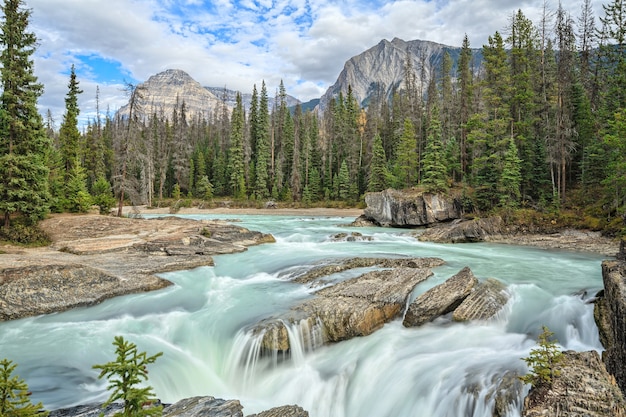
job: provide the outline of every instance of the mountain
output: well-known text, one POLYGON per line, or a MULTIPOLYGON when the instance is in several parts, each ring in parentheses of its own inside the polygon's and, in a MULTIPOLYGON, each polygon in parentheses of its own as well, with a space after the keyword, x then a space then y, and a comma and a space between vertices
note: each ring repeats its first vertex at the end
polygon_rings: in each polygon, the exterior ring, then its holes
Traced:
MULTIPOLYGON (((215 110, 220 108, 221 100, 211 92, 205 88, 184 71, 176 69, 170 69, 152 76, 146 81, 136 87, 139 94, 138 107, 144 115, 163 112, 170 119, 178 99, 179 105, 184 101, 186 108, 187 119, 190 119, 199 114, 208 118, 215 110)), ((119 114, 127 117, 129 113, 129 105, 126 105, 119 110, 119 114)))
MULTIPOLYGON (((183 70, 175 69, 169 69, 151 77, 146 81, 137 86, 137 90, 140 94, 138 101, 139 108, 144 115, 163 112, 170 119, 178 99, 179 104, 185 103, 187 118, 190 119, 198 115, 207 118, 211 116, 225 103, 230 113, 236 102, 236 91, 217 87, 204 87, 183 70)), ((249 109, 252 97, 251 93, 242 93, 242 99, 245 110, 249 109)), ((294 97, 287 95, 286 100, 288 107, 294 107, 301 102, 294 97)), ((119 111, 120 115, 127 117, 129 113, 129 105, 125 105, 119 111)), ((274 96, 268 96, 268 102, 269 110, 273 108, 275 100, 274 96)))
MULTIPOLYGON (((416 84, 425 94, 431 78, 438 73, 444 53, 448 52, 452 58, 454 71, 462 48, 448 46, 434 42, 419 40, 405 41, 396 37, 392 41, 382 40, 376 45, 360 54, 353 57, 346 62, 343 69, 334 85, 329 88, 320 100, 320 108, 324 109, 332 99, 337 97, 341 91, 345 97, 350 85, 353 95, 361 106, 367 106, 371 99, 380 92, 384 98, 390 99, 394 91, 404 88, 405 69, 408 55, 411 59, 411 64, 416 77, 416 84)), ((481 49, 472 49, 476 69, 482 58, 481 49)))

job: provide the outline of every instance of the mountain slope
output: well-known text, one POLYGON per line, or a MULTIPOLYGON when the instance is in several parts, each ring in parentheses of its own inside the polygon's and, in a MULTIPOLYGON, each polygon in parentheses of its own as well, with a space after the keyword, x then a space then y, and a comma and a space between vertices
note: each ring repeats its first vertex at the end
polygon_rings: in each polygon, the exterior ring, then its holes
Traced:
MULTIPOLYGON (((453 61, 455 70, 461 48, 448 46, 428 41, 417 40, 405 41, 395 37, 392 41, 383 40, 376 45, 360 54, 348 60, 334 85, 330 87, 321 99, 320 106, 323 110, 333 98, 337 97, 340 91, 345 96, 350 85, 352 89, 352 93, 360 105, 366 106, 372 98, 379 93, 385 98, 390 99, 394 91, 404 88, 405 69, 408 55, 416 78, 417 87, 425 94, 431 78, 436 75, 439 70, 445 52, 449 53, 453 61)), ((479 63, 482 58, 480 49, 474 49, 474 62, 479 63)))

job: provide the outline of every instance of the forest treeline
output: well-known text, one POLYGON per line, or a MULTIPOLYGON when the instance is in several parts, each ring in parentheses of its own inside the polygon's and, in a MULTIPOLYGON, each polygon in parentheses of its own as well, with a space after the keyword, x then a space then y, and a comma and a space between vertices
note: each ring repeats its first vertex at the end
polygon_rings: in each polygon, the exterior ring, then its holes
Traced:
POLYGON ((66 111, 58 131, 51 116, 41 118, 30 110, 28 122, 22 122, 23 112, 14 112, 12 82, 18 73, 28 81, 33 109, 42 86, 36 83, 30 58, 37 38, 26 30, 29 11, 8 8, 19 0, 5 0, 2 34, 22 32, 22 41, 2 35, 2 79, 0 157, 2 161, 0 208, 8 228, 15 213, 36 222, 47 211, 85 211, 95 202, 106 212, 116 204, 161 204, 166 198, 210 200, 219 196, 261 204, 270 199, 307 205, 339 200, 356 205, 367 191, 415 187, 432 192, 454 192, 462 195, 467 211, 524 208, 557 211, 564 207, 576 208, 596 219, 596 226, 623 234, 626 216, 626 1, 615 0, 603 6, 602 15, 596 19, 590 0, 584 0, 575 14, 560 7, 551 12, 546 6, 539 22, 531 22, 520 9, 511 15, 507 27, 493 34, 482 48, 479 65, 466 35, 457 62, 446 52, 426 87, 418 76, 425 68, 415 68, 407 51, 402 85, 388 98, 381 92, 370 97, 366 109, 360 106, 350 88, 319 111, 303 111, 301 107, 288 108, 283 83, 277 91, 275 105, 270 109, 265 82, 253 86, 251 106, 245 109, 240 94, 232 111, 225 103, 205 113, 211 116, 189 115, 182 96, 170 113, 143 104, 141 86, 128 85, 128 114, 98 116, 81 131, 77 128, 79 83, 72 67, 66 100, 66 111), (19 180, 28 183, 30 174, 38 178, 25 196, 12 191, 19 180), (12 163, 24 153, 41 155, 31 162, 12 163), (13 127, 23 133, 24 151, 16 144, 13 127), (8 61, 20 49, 24 59, 8 61), (22 196, 28 203, 13 203, 22 196), (21 16, 12 20, 8 12, 21 16))

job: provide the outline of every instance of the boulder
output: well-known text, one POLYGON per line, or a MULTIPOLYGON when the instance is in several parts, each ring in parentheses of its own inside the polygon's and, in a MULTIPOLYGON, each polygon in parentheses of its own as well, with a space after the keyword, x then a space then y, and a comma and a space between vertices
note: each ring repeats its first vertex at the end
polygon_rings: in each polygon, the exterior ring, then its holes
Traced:
POLYGON ((495 315, 508 301, 509 297, 506 291, 505 285, 496 279, 489 278, 477 286, 471 293, 454 311, 452 317, 456 321, 484 320, 488 319, 495 315))
POLYGON ((621 417, 626 416, 626 402, 623 395, 612 376, 606 370, 597 352, 593 351, 585 352, 566 351, 562 362, 557 365, 558 374, 554 378, 551 386, 532 387, 526 398, 525 397, 521 417, 540 417, 555 416, 572 417, 576 416, 585 417, 598 417, 602 416, 621 417))
POLYGON ((429 257, 421 258, 372 258, 356 257, 345 259, 333 260, 322 265, 316 266, 309 270, 296 276, 292 279, 298 283, 311 283, 323 277, 333 274, 342 272, 350 269, 371 267, 390 268, 404 267, 405 268, 431 268, 443 265, 444 261, 439 258, 433 258, 429 257))
POLYGON ((459 201, 451 197, 439 194, 411 192, 389 189, 384 191, 366 194, 365 199, 367 206, 364 211, 364 216, 379 225, 393 227, 414 227, 425 226, 440 222, 445 222, 461 218, 462 214, 462 208, 459 201))
MULTIPOLYGON (((163 410, 162 417, 243 417, 243 408, 238 400, 227 400, 219 399, 209 396, 202 396, 183 399, 171 405, 164 405, 163 410)), ((55 410, 50 412, 49 417, 112 417, 117 413, 124 412, 121 403, 114 403, 102 410, 102 404, 83 405, 71 408, 55 410)))
POLYGON ((366 336, 381 328, 385 323, 400 316, 403 311, 409 296, 416 285, 433 274, 428 268, 396 268, 389 270, 376 270, 323 289, 315 293, 315 297, 305 301, 279 317, 263 320, 251 329, 252 333, 262 337, 261 346, 263 352, 288 351, 290 347, 289 334, 287 326, 294 325, 304 326, 311 333, 303 337, 309 341, 321 339, 321 343, 337 342, 360 336, 366 336))
POLYGON ((602 342, 605 348, 603 359, 607 369, 616 379, 622 391, 626 394, 626 262, 618 260, 604 261, 602 265, 602 273, 604 285, 603 295, 597 299, 594 311, 596 322, 602 342))
POLYGON ((441 224, 425 230, 418 236, 419 240, 440 243, 458 243, 481 242, 492 236, 501 234, 503 222, 500 217, 496 216, 484 219, 476 219, 464 221, 462 220, 456 220, 448 224, 441 224))
POLYGON ((439 285, 434 287, 417 297, 410 305, 402 323, 406 327, 420 326, 440 316, 454 311, 471 292, 474 287, 478 284, 478 281, 469 268, 465 267, 455 275, 439 285))
POLYGON ((370 236, 365 236, 358 232, 347 233, 343 232, 342 233, 338 233, 330 237, 330 241, 335 242, 348 242, 367 241, 371 241, 374 239, 370 236))
POLYGON ((285 406, 277 407, 260 413, 247 416, 248 417, 309 417, 309 413, 300 407, 296 405, 289 405, 285 406))

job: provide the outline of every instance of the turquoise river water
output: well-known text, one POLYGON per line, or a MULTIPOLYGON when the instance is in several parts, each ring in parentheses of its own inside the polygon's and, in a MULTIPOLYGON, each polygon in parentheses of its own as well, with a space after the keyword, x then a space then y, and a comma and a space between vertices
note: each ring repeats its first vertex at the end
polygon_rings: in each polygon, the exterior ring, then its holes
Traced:
MULTIPOLYGON (((485 243, 446 245, 420 242, 403 229, 371 228, 355 229, 344 226, 353 218, 239 215, 241 226, 275 235, 276 243, 253 247, 244 253, 215 256, 215 266, 162 275, 176 284, 161 291, 115 298, 96 306, 0 324, 0 355, 18 363, 17 373, 28 382, 34 401, 42 401, 48 410, 101 401, 108 398, 105 381, 97 379, 98 372, 91 367, 114 359, 113 336, 121 335, 149 354, 164 353, 149 369, 150 382, 158 397, 167 403, 199 394, 242 401, 245 415, 286 404, 299 404, 314 417, 387 417, 410 416, 449 417, 490 417, 494 404, 492 390, 507 371, 523 373, 527 370, 522 360, 533 347, 543 324, 551 328, 563 349, 601 351, 590 300, 602 287, 599 255, 485 243), (277 361, 254 356, 254 342, 247 328, 313 295, 312 288, 291 282, 288 277, 327 260, 357 256, 386 257, 438 256, 447 262, 434 270, 435 275, 416 287, 412 298, 469 266, 480 281, 493 276, 506 284, 512 299, 494 320, 474 323, 453 323, 443 318, 418 328, 403 328, 400 319, 387 324, 374 334, 327 346, 301 346, 297 328, 292 329, 293 352, 288 360, 277 361), (330 238, 337 233, 355 231, 372 237, 373 241, 335 242, 330 238)), ((354 270, 332 276, 336 281, 356 276, 367 270, 354 270)), ((509 409, 509 417, 520 416, 521 398, 509 409)), ((188 216, 196 218, 221 218, 217 216, 188 216)))

